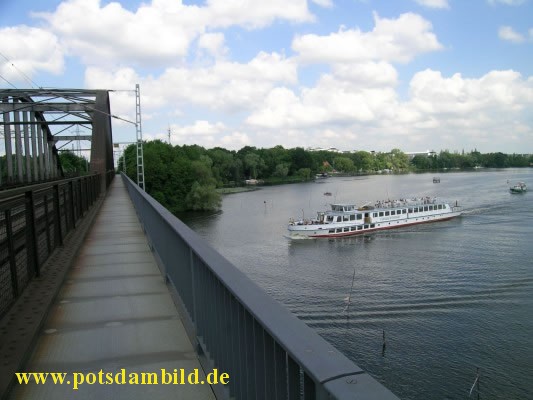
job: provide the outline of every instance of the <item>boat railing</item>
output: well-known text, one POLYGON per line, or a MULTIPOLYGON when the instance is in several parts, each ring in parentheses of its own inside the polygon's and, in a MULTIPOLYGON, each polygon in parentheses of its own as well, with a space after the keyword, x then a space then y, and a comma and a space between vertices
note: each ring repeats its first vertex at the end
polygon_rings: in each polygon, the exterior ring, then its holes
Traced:
POLYGON ((376 208, 394 208, 406 206, 417 206, 422 205, 437 204, 437 198, 428 196, 426 197, 408 199, 388 200, 384 200, 376 202, 375 205, 376 208))

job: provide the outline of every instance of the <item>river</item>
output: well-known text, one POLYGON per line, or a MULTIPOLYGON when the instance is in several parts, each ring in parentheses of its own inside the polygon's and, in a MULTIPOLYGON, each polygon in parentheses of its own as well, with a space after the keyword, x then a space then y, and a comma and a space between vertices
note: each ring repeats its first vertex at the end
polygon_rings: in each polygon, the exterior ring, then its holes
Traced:
POLYGON ((404 400, 477 399, 476 388, 469 394, 479 368, 479 393, 481 399, 533 399, 533 193, 509 194, 509 184, 523 180, 533 188, 533 169, 492 169, 467 172, 453 172, 434 174, 379 175, 360 177, 332 177, 320 182, 264 187, 256 191, 224 196, 221 212, 210 214, 192 214, 181 216, 183 220, 254 281, 347 356, 404 400), (415 226, 344 239, 290 240, 285 237, 289 217, 312 217, 331 202, 354 202, 360 205, 378 200, 415 197, 434 196, 456 202, 465 207, 463 216, 450 221, 415 226), (345 311, 345 300, 350 294, 353 279, 350 307, 345 311), (433 183, 432 176, 440 176, 440 183, 433 183), (383 331, 387 346, 383 349, 383 331))

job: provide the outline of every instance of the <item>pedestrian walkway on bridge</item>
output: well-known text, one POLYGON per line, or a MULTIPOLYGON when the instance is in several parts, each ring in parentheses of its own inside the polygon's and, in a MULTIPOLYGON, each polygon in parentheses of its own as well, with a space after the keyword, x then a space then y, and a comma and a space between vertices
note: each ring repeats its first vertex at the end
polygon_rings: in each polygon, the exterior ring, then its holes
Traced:
POLYGON ((16 385, 10 394, 10 399, 146 399, 215 399, 210 385, 172 384, 143 385, 84 383, 73 389, 73 373, 80 381, 82 374, 103 372, 105 381, 105 373, 120 374, 124 369, 127 381, 130 373, 156 373, 160 380, 162 368, 168 372, 184 370, 186 374, 198 369, 200 381, 206 381, 202 369, 172 299, 170 292, 154 258, 121 177, 115 177, 91 229, 53 305, 25 370, 29 372, 67 372, 64 384, 40 384, 16 385))

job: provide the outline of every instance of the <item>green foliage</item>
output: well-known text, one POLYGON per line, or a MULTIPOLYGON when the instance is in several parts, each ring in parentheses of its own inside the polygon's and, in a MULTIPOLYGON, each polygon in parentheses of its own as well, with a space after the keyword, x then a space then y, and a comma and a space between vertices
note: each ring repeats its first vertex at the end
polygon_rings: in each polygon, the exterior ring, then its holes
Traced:
POLYGON ((289 169, 289 165, 285 163, 281 163, 277 165, 276 166, 276 167, 273 174, 275 176, 284 177, 288 175, 289 169))
POLYGON ((190 210, 215 210, 220 208, 221 204, 221 198, 214 185, 203 185, 196 181, 195 181, 186 197, 185 202, 186 208, 190 210))
POLYGON ((75 175, 86 174, 88 171, 88 162, 86 158, 78 156, 73 152, 69 150, 59 152, 59 158, 61 167, 65 176, 70 176, 75 175))
POLYGON ((339 172, 342 172, 349 173, 354 171, 354 164, 352 160, 350 158, 346 157, 336 157, 334 160, 334 165, 335 169, 339 172))
POLYGON ((297 171, 297 176, 298 176, 303 180, 309 180, 311 176, 311 169, 309 168, 302 168, 297 171))

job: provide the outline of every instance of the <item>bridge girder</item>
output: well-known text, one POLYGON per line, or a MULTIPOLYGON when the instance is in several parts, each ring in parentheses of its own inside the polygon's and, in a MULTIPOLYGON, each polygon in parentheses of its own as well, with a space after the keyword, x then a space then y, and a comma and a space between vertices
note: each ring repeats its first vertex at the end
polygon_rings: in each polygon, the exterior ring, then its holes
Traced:
MULTIPOLYGON (((69 89, 0 89, 0 134, 3 134, 5 163, 0 165, 0 186, 34 183, 61 177, 63 173, 59 160, 56 145, 59 141, 87 140, 91 143, 90 152, 90 172, 106 174, 114 169, 109 90, 69 89), (61 134, 72 126, 82 127, 83 131, 78 131, 76 136, 61 134)), ((106 180, 102 179, 102 189, 105 190, 106 180)))

